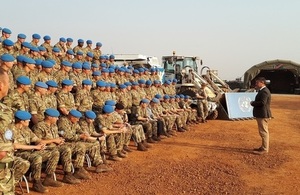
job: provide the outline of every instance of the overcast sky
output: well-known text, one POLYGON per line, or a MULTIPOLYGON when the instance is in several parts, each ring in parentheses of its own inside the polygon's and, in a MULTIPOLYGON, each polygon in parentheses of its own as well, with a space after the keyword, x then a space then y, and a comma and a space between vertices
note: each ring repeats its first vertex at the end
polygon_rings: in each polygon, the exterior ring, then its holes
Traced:
POLYGON ((300 0, 150 0, 51 0, 47 1, 41 0, 29 0, 25 1, 15 0, 9 0, 1 4, 0 19, 0 26, 9 28, 13 32, 11 40, 15 40, 18 33, 23 33, 27 35, 27 41, 31 41, 32 33, 38 33, 42 36, 47 35, 51 36, 54 45, 60 37, 70 37, 74 39, 74 47, 79 37, 85 40, 90 39, 95 43, 99 41, 103 44, 102 51, 107 54, 114 53, 141 54, 155 56, 171 55, 173 50, 179 55, 191 55, 198 56, 203 60, 204 64, 218 70, 221 78, 230 80, 243 76, 244 72, 252 66, 267 60, 281 59, 290 60, 300 63, 300 0))

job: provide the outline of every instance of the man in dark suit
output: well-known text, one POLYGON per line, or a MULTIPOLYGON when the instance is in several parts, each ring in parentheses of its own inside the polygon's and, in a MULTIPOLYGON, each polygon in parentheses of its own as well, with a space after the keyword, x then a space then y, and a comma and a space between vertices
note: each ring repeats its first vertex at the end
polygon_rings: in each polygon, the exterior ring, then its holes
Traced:
POLYGON ((256 88, 258 91, 258 93, 255 98, 255 101, 252 101, 251 104, 254 108, 253 109, 253 116, 257 118, 256 119, 258 125, 259 133, 262 139, 262 143, 261 147, 257 148, 254 149, 254 153, 257 154, 264 154, 268 153, 269 149, 269 139, 268 122, 271 117, 272 117, 270 109, 271 98, 271 94, 269 90, 266 86, 266 79, 263 77, 258 77, 256 80, 256 88))

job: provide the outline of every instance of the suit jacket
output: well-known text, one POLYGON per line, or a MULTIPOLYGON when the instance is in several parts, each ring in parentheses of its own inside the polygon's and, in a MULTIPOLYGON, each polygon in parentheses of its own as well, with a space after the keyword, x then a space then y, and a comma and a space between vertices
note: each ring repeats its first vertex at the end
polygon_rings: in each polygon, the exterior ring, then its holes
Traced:
POLYGON ((257 118, 270 118, 272 117, 270 108, 271 98, 271 94, 268 88, 266 87, 264 87, 264 88, 258 91, 258 93, 255 98, 255 102, 254 100, 251 104, 254 108, 253 109, 253 116, 257 118))

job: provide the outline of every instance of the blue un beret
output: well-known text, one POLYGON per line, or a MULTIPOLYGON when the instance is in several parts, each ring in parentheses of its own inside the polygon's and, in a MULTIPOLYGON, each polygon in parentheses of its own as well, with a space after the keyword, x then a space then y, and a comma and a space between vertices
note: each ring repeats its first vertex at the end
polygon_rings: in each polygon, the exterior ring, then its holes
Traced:
POLYGON ((102 47, 102 43, 98 42, 97 41, 96 46, 101 47, 102 47))
POLYGON ((52 51, 57 53, 61 51, 60 50, 58 47, 53 47, 52 51))
POLYGON ((107 66, 106 63, 101 63, 100 66, 102 67, 106 67, 107 66))
POLYGON ((23 61, 25 57, 24 55, 20 55, 16 57, 16 58, 18 62, 23 62, 23 61))
POLYGON ((36 33, 32 35, 32 38, 35 39, 40 39, 42 37, 38 34, 36 33))
POLYGON ((25 76, 20 76, 16 79, 17 83, 19 83, 25 85, 30 85, 31 83, 31 81, 29 77, 25 76))
POLYGON ((74 50, 69 49, 68 51, 67 49, 67 54, 71 55, 75 55, 76 54, 72 51, 74 50))
POLYGON ((82 65, 82 69, 90 70, 91 68, 90 64, 88 62, 84 62, 82 65))
POLYGON ((71 110, 70 110, 69 114, 73 116, 73 117, 80 118, 82 117, 82 114, 78 111, 73 109, 71 110))
POLYGON ((125 84, 120 84, 119 87, 121 89, 123 89, 127 87, 125 84))
POLYGON ((85 112, 85 116, 90 119, 95 119, 96 117, 95 111, 94 113, 92 110, 89 110, 85 112))
POLYGON ((159 103, 161 101, 159 99, 155 98, 154 97, 151 101, 155 103, 159 103))
POLYGON ((116 104, 117 103, 113 100, 107 100, 106 102, 105 100, 105 105, 115 106, 116 104))
POLYGON ((32 46, 30 49, 30 51, 37 52, 39 52, 39 49, 36 47, 32 46))
POLYGON ((55 65, 53 63, 47 60, 46 60, 41 63, 42 67, 47 68, 51 68, 55 65))
POLYGON ((22 45, 22 46, 27 48, 31 48, 33 46, 31 44, 27 42, 23 42, 22 45))
POLYGON ((99 71, 94 71, 92 74, 92 76, 100 76, 101 74, 101 72, 99 71))
POLYGON ((84 43, 84 40, 82 39, 78 39, 78 43, 84 43))
POLYGON ((7 34, 11 34, 12 33, 10 29, 6 28, 3 28, 2 31, 3 32, 7 34))
POLYGON ((73 85, 73 81, 71 80, 66 79, 62 81, 62 85, 67 85, 68 86, 73 85))
POLYGON ((37 65, 41 65, 43 61, 42 59, 37 59, 35 60, 36 64, 37 65))
POLYGON ((100 80, 96 82, 96 85, 99 87, 106 87, 106 83, 107 82, 103 81, 100 80))
POLYGON ((127 86, 132 86, 132 83, 127 81, 128 82, 123 83, 127 86))
POLYGON ((137 81, 139 82, 137 83, 141 84, 145 84, 147 82, 143 79, 141 79, 137 81))
POLYGON ((14 44, 14 42, 9 39, 5 39, 3 42, 3 45, 9 46, 13 46, 14 44))
POLYGON ((92 85, 92 81, 87 79, 86 79, 82 81, 82 85, 92 85))
POLYGON ((94 63, 90 66, 94 68, 99 68, 99 65, 94 63))
POLYGON ((58 88, 58 86, 56 82, 52 80, 50 80, 45 83, 49 86, 47 87, 53 87, 58 88))
POLYGON ((80 62, 76 62, 72 64, 72 68, 77 69, 82 69, 82 64, 80 62))
POLYGON ((15 59, 12 55, 8 54, 4 54, 1 56, 1 60, 5 62, 11 62, 15 60, 15 59))
POLYGON ((26 35, 22 33, 20 33, 20 35, 19 33, 17 37, 21 39, 26 39, 26 35))
POLYGON ((83 55, 83 52, 79 50, 80 51, 77 51, 76 55, 83 55))
POLYGON ((163 97, 159 94, 157 94, 156 93, 155 98, 160 99, 163 97))
POLYGON ((67 42, 73 42, 73 39, 71 38, 67 38, 67 42))
POLYGON ((23 60, 24 63, 31 64, 36 64, 35 60, 31 58, 27 57, 26 56, 23 60))
POLYGON ((59 117, 60 115, 59 111, 57 109, 49 108, 45 110, 45 115, 47 115, 51 117, 59 117))
POLYGON ((154 80, 154 84, 159 84, 161 82, 158 80, 154 80))
POLYGON ((91 52, 87 52, 86 56, 87 55, 89 57, 93 58, 94 56, 95 55, 91 52))
POLYGON ((139 85, 138 82, 134 81, 133 83, 132 81, 132 86, 136 86, 139 85))
POLYGON ((170 96, 168 95, 164 95, 164 97, 162 98, 166 99, 170 99, 170 96))
POLYGON ((138 75, 139 72, 136 68, 135 70, 134 68, 133 73, 137 73, 138 75))
POLYGON ((59 41, 64 42, 66 42, 66 39, 63 37, 62 36, 59 40, 59 41))
POLYGON ((115 57, 112 53, 109 57, 109 59, 115 59, 115 57))
POLYGON ((31 114, 29 112, 21 110, 20 110, 16 111, 16 112, 14 116, 16 116, 14 117, 19 119, 22 120, 30 120, 31 118, 31 114))
POLYGON ((104 69, 101 70, 101 72, 105 73, 109 73, 109 69, 104 68, 104 69))
POLYGON ((45 40, 51 40, 51 37, 48 35, 47 35, 42 38, 45 40))
POLYGON ((114 111, 114 107, 110 105, 104 105, 103 108, 104 113, 112 113, 114 111))
POLYGON ((63 60, 61 63, 63 65, 68 67, 72 67, 72 64, 68 61, 63 60))
POLYGON ((87 40, 86 43, 88 44, 92 44, 92 41, 91 40, 87 40))
POLYGON ((39 51, 46 51, 46 48, 42 46, 40 46, 38 47, 39 51))
POLYGON ((35 86, 47 89, 48 87, 48 85, 46 83, 38 81, 38 82, 35 83, 35 86))
POLYGON ((147 80, 146 83, 146 85, 152 85, 152 81, 151 80, 147 80))
POLYGON ((147 99, 145 98, 140 101, 143 103, 147 103, 151 102, 147 99))

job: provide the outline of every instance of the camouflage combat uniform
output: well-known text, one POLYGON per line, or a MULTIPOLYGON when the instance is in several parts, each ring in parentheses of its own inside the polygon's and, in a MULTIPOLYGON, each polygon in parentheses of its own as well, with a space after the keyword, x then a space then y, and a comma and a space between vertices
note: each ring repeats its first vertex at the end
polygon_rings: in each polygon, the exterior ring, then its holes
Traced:
MULTIPOLYGON (((29 150, 19 150, 16 152, 16 156, 18 156, 29 161, 31 164, 31 168, 33 179, 36 181, 40 180, 41 176, 42 162, 46 162, 46 171, 45 169, 46 174, 51 175, 53 174, 56 169, 57 164, 59 159, 59 151, 55 149, 54 150, 50 150, 46 149, 46 150, 35 151, 29 150)), ((17 143, 25 145, 29 145, 33 142, 40 142, 40 139, 27 127, 25 127, 21 129, 18 129, 15 125, 13 128, 14 133, 15 143, 17 143)))
POLYGON ((15 183, 19 181, 22 176, 26 173, 29 168, 30 164, 29 162, 21 158, 14 156, 13 138, 13 132, 10 127, 12 120, 13 113, 11 109, 4 104, 0 103, 0 152, 6 152, 6 156, 0 160, 0 193, 7 195, 14 194, 14 189, 15 183))

